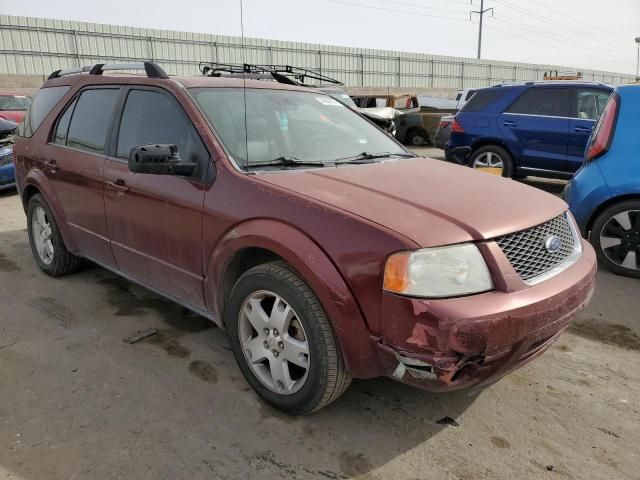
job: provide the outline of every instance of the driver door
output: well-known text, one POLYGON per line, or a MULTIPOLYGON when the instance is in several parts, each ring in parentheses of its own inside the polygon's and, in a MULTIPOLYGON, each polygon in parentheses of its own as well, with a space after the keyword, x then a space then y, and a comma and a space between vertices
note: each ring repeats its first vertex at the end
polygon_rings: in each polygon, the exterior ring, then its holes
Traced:
POLYGON ((123 90, 123 102, 116 116, 110 155, 105 161, 105 206, 112 251, 119 270, 125 275, 178 301, 204 310, 202 222, 204 193, 210 157, 192 122, 173 95, 161 89, 135 86, 123 90), (182 159, 198 163, 198 167, 191 177, 131 173, 128 167, 128 156, 133 147, 151 143, 175 144, 182 159))

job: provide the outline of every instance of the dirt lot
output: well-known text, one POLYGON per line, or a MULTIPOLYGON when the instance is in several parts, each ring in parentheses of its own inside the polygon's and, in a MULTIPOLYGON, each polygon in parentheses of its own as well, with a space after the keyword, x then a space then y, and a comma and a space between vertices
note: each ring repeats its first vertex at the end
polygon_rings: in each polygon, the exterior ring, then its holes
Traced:
MULTIPOLYGON (((96 266, 62 279, 51 279, 38 271, 29 250, 23 213, 16 194, 0 194, 0 478, 38 480, 111 478, 170 479, 184 478, 391 479, 475 479, 514 478, 603 479, 640 478, 640 358, 639 281, 600 272, 594 301, 552 348, 537 361, 472 397, 463 392, 441 395, 428 394, 389 380, 356 381, 340 400, 309 418, 289 418, 262 404, 243 379, 230 352, 225 333, 179 307, 96 266), (121 339, 146 327, 158 327, 160 334, 132 346, 121 339), (448 415, 460 425, 441 425, 435 422, 448 415)), ((549 191, 559 191, 561 184, 541 182, 549 191)))

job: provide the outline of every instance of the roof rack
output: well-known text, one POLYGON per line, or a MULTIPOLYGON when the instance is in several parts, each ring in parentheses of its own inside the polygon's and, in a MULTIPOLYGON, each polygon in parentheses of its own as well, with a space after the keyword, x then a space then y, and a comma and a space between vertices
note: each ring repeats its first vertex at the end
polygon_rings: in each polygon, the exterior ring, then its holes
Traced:
POLYGON ((164 79, 169 78, 165 71, 160 66, 153 62, 145 61, 146 62, 134 63, 110 64, 96 64, 92 66, 88 66, 54 71, 49 75, 48 79, 52 79, 61 77, 67 75, 83 73, 87 73, 93 75, 100 75, 104 72, 110 70, 145 70, 148 78, 160 78, 164 79))
POLYGON ((313 70, 296 67, 289 65, 231 64, 212 62, 200 62, 199 68, 204 76, 219 77, 224 75, 258 79, 274 79, 279 82, 289 84, 301 86, 311 86, 306 81, 310 79, 332 84, 337 85, 343 85, 342 82, 313 70))

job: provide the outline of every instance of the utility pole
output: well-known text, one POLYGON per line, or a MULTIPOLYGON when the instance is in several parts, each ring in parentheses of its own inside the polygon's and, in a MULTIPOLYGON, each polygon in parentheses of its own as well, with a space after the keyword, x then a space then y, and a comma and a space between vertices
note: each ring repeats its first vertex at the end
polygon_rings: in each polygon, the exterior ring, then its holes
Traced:
POLYGON ((483 23, 483 17, 485 13, 491 11, 493 17, 493 8, 484 9, 484 0, 480 0, 481 2, 479 11, 470 11, 470 19, 472 14, 479 14, 479 30, 478 41, 477 58, 480 59, 481 57, 482 35, 483 23))

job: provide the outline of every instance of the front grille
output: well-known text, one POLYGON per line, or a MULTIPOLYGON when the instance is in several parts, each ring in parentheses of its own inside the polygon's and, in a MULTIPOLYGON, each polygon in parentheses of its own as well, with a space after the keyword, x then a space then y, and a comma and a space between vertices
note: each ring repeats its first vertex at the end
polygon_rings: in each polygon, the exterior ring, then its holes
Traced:
POLYGON ((528 282, 560 265, 571 257, 579 249, 579 244, 567 214, 563 214, 545 223, 511 234, 494 239, 504 252, 513 267, 523 281, 528 282), (551 235, 561 238, 561 246, 556 252, 549 252, 544 244, 551 235))
POLYGON ((13 162, 13 151, 11 150, 7 153, 0 153, 0 166, 8 165, 9 164, 13 162))

